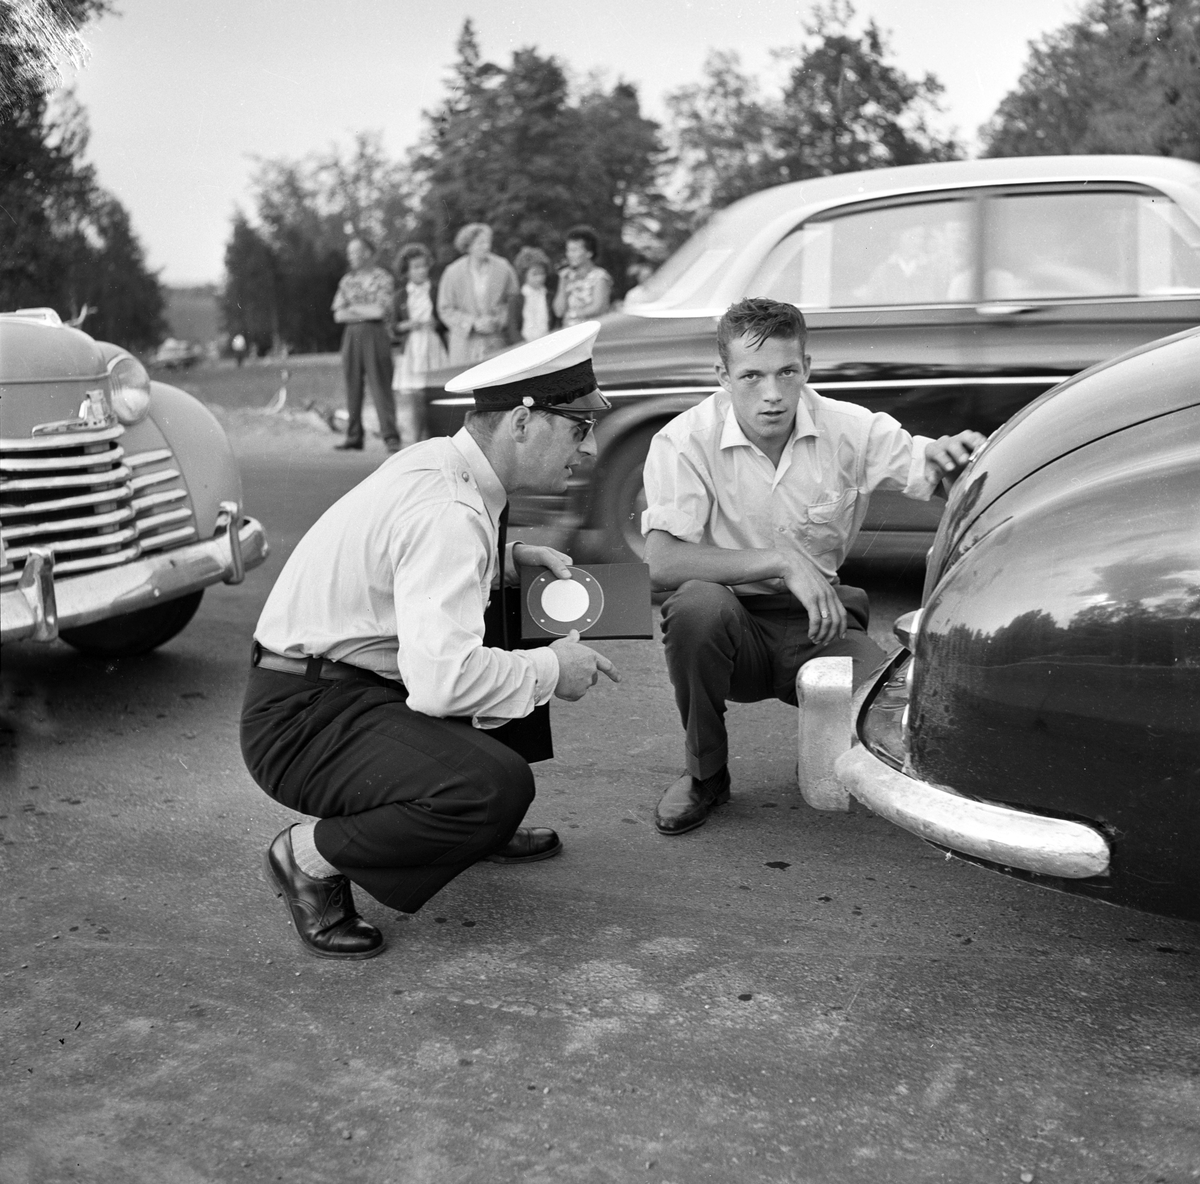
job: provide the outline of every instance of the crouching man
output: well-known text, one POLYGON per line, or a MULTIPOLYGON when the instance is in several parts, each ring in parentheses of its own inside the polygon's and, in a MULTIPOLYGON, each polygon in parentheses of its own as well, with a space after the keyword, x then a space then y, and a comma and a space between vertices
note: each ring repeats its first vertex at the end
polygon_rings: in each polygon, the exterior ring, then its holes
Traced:
POLYGON ((806 384, 811 369, 803 317, 794 306, 759 297, 730 306, 717 327, 719 390, 666 425, 652 440, 643 475, 648 506, 642 518, 646 558, 655 588, 673 591, 663 606, 664 653, 686 736, 686 774, 669 787, 655 810, 660 833, 678 835, 700 826, 730 795, 725 704, 775 698, 796 704, 795 682, 800 666, 817 656, 851 656, 856 686, 884 658, 883 652, 867 635, 868 605, 864 591, 839 584, 837 573, 865 516, 869 495, 880 488, 927 500, 944 474, 956 473, 985 438, 972 430, 934 440, 908 434, 893 417, 823 397, 806 384))
POLYGON ((368 958, 383 950, 383 935, 355 912, 350 881, 389 907, 411 914, 462 871, 481 859, 514 864, 548 858, 562 849, 553 829, 520 827, 535 792, 529 762, 552 757, 546 704, 552 695, 576 701, 604 674, 617 682, 613 664, 572 635, 545 648, 509 651, 515 634, 502 587, 518 565, 539 565, 567 578, 570 557, 549 548, 504 543, 508 495, 518 491, 562 493, 575 465, 594 452, 592 413, 609 405, 596 386, 590 357, 599 325, 591 321, 528 344, 463 372, 447 389, 473 393, 475 409, 455 437, 430 439, 390 459, 324 513, 291 554, 259 617, 242 720, 242 749, 255 782, 282 805, 316 818, 282 830, 265 853, 268 879, 285 901, 300 940, 310 953, 329 958, 368 958), (490 589, 499 578, 492 619, 484 625, 490 589))

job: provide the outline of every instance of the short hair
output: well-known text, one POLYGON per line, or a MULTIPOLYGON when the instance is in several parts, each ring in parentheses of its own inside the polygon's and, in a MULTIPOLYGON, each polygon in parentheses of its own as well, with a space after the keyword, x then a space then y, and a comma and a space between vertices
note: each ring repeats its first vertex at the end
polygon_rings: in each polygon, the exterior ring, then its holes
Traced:
MULTIPOLYGON (((464 425, 482 440, 487 441, 492 439, 503 421, 517 408, 511 407, 506 409, 486 411, 468 410, 464 418, 464 425)), ((554 418, 553 413, 535 406, 529 409, 532 414, 548 419, 554 418)))
POLYGON ((354 241, 358 241, 362 243, 373 256, 376 252, 376 247, 373 241, 363 233, 356 231, 350 235, 347 246, 354 241))
POLYGON ((527 246, 521 248, 513 261, 513 265, 519 279, 523 282, 529 270, 536 266, 542 267, 549 277, 551 269, 550 260, 547 254, 537 246, 527 246))
POLYGON ((717 330, 717 344, 722 363, 728 366, 730 342, 741 337, 748 337, 751 348, 758 348, 768 339, 775 338, 800 341, 802 349, 807 340, 807 327, 802 314, 794 305, 765 298, 747 298, 730 306, 719 320, 717 330))
POLYGON ((415 258, 423 258, 431 271, 433 266, 433 259, 431 251, 424 243, 414 242, 405 245, 398 251, 393 264, 393 271, 399 276, 403 277, 406 273, 411 260, 415 258))
POLYGON ((455 249, 461 253, 466 253, 479 235, 483 233, 491 233, 490 225, 480 222, 473 222, 465 225, 457 232, 454 238, 455 249))
POLYGON ((582 242, 592 257, 593 261, 597 261, 599 256, 599 237, 593 228, 585 224, 581 224, 572 227, 566 233, 563 239, 567 242, 574 240, 582 242))

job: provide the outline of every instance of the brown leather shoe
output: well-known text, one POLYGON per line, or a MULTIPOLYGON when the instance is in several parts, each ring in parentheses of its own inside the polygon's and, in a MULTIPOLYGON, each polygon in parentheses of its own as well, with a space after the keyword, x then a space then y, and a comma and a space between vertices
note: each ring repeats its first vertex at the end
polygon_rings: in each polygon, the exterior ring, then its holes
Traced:
POLYGON ((265 854, 266 875, 277 896, 284 898, 297 935, 306 951, 319 957, 347 959, 366 959, 381 953, 384 948, 383 934, 358 915, 355 909, 349 880, 343 875, 326 878, 312 877, 301 870, 295 862, 289 827, 276 836, 265 854))
POLYGON ((730 797, 730 781, 728 770, 724 769, 715 789, 706 790, 698 780, 689 775, 685 775, 672 784, 660 799, 655 812, 655 826, 660 833, 668 835, 682 834, 701 826, 715 807, 728 801, 730 797))
POLYGON ((560 853, 563 845, 557 833, 552 828, 538 827, 521 827, 516 830, 512 838, 504 847, 483 858, 487 861, 504 864, 533 862, 550 858, 560 853))

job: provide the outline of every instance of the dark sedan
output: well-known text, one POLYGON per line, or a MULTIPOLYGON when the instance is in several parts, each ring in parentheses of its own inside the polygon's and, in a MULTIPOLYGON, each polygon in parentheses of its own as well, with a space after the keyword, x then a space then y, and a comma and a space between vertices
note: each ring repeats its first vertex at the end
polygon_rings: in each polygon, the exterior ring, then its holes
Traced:
POLYGON ((842 785, 874 811, 956 854, 1040 884, 1162 914, 1200 920, 1200 329, 1144 347, 1065 383, 1017 415, 975 456, 951 495, 930 559, 922 610, 898 630, 907 646, 864 696, 856 746, 837 761, 842 785))
MULTIPOLYGON (((720 212, 604 323, 595 353, 596 374, 614 406, 597 428, 598 458, 592 470, 580 472, 568 498, 514 500, 512 521, 543 527, 580 560, 627 559, 640 554, 641 469, 651 437, 665 422, 715 389, 715 320, 729 304, 749 294, 796 302, 809 322, 814 385, 821 393, 891 413, 909 430, 933 436, 970 427, 988 435, 1024 405, 1066 377, 1102 360, 1200 321, 1200 164, 1163 158, 1074 156, 967 161, 879 170, 800 182, 763 191, 720 212)), ((873 498, 854 555, 922 557, 932 541, 942 507, 882 493, 873 498)), ((427 391, 430 428, 439 434, 457 430, 470 398, 452 398, 437 386, 427 391)))

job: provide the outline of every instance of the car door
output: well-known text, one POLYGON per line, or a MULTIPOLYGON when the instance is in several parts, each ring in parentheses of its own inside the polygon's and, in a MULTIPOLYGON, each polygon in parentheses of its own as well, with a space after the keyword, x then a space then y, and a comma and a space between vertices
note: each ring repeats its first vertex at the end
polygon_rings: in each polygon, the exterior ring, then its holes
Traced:
POLYGON ((998 372, 1041 371, 1070 374, 1144 343, 1200 323, 1200 229, 1180 207, 1161 193, 1141 184, 1109 183, 1007 186, 989 190, 983 206, 981 245, 982 292, 977 311, 980 361, 998 372))

